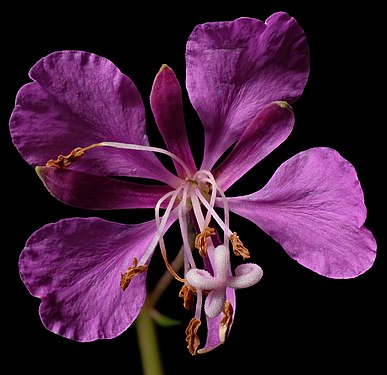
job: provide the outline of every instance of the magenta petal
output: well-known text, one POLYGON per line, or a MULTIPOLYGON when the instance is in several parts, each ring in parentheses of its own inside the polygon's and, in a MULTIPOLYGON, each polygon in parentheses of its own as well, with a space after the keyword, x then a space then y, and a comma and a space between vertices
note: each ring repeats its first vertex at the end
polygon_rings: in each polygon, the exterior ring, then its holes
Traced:
POLYGON ((123 274, 132 263, 134 257, 140 259, 150 243, 156 231, 156 226, 154 221, 132 226, 109 222, 98 218, 73 218, 46 225, 34 233, 29 239, 20 257, 19 265, 21 278, 32 295, 41 298, 40 315, 44 325, 54 333, 78 341, 92 341, 97 339, 112 338, 120 334, 130 326, 142 308, 146 294, 146 273, 141 273, 134 278, 125 291, 120 288, 121 271, 123 274))
POLYGON ((187 88, 191 102, 197 111, 205 129, 205 153, 202 168, 210 169, 227 148, 235 142, 247 127, 262 107, 271 102, 281 100, 293 103, 301 94, 306 83, 309 71, 309 58, 307 42, 303 31, 296 21, 285 13, 275 13, 264 22, 256 19, 242 18, 229 22, 206 23, 196 27, 189 38, 186 51, 187 77, 187 88))
POLYGON ((225 190, 227 189, 248 171, 283 142, 289 135, 293 129, 294 119, 294 115, 292 110, 286 102, 274 102, 264 107, 252 121, 234 147, 231 152, 218 168, 215 169, 214 174, 218 184, 225 190))
MULTIPOLYGON (((212 318, 207 317, 207 337, 206 342, 204 347, 198 350, 199 355, 200 354, 208 352, 214 349, 223 343, 220 337, 220 322, 222 318, 222 314, 219 314, 219 316, 212 318)), ((228 335, 233 323, 235 315, 236 307, 236 301, 235 290, 232 288, 226 288, 226 299, 231 302, 233 309, 233 315, 231 324, 229 330, 226 335, 228 335)))
MULTIPOLYGON (((191 173, 195 172, 196 168, 189 144, 185 126, 182 99, 181 88, 173 70, 164 64, 156 76, 152 89, 150 99, 151 107, 158 127, 169 150, 184 161, 191 173)), ((188 177, 179 162, 173 161, 180 177, 188 177)))
POLYGON ((296 155, 281 165, 264 188, 250 195, 228 199, 230 210, 250 220, 281 244, 290 256, 306 267, 322 275, 333 278, 348 278, 355 277, 364 272, 373 264, 376 254, 376 242, 371 232, 363 226, 366 216, 366 209, 362 190, 354 167, 334 150, 327 148, 313 148, 296 155))
POLYGON ((36 171, 46 187, 53 196, 64 203, 81 208, 97 210, 129 209, 132 208, 154 208, 159 199, 170 191, 170 187, 166 185, 160 186, 131 183, 101 176, 95 176, 83 172, 66 169, 60 169, 44 167, 37 167, 36 171))
MULTIPOLYGON (((117 67, 107 59, 90 53, 77 51, 63 51, 53 53, 38 61, 30 72, 30 77, 35 81, 22 87, 17 95, 15 108, 10 119, 10 128, 13 142, 27 162, 34 166, 45 165, 48 160, 55 159, 60 155, 68 155, 75 147, 83 147, 103 141, 110 141, 148 145, 148 141, 145 131, 145 111, 139 92, 130 79, 119 71, 117 67)), ((153 178, 168 183, 172 176, 152 153, 136 152, 114 149, 107 154, 107 150, 99 148, 91 155, 92 159, 87 161, 83 158, 73 164, 72 168, 91 173, 108 176, 122 175, 153 178)))

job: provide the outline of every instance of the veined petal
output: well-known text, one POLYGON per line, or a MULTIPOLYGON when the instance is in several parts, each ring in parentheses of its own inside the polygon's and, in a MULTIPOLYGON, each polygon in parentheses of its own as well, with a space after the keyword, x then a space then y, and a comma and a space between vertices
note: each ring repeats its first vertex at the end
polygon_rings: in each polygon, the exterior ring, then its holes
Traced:
POLYGON ((210 170, 219 158, 240 136, 263 106, 273 101, 282 100, 292 103, 302 94, 309 72, 309 56, 307 42, 303 31, 294 19, 285 13, 279 12, 269 17, 265 23, 257 19, 243 18, 228 22, 205 23, 196 27, 189 38, 186 51, 187 79, 186 84, 190 99, 198 114, 205 128, 205 152, 202 168, 210 170))
POLYGON ((281 244, 290 256, 306 267, 322 275, 333 278, 348 278, 355 277, 364 272, 373 264, 376 254, 376 242, 371 232, 363 226, 366 216, 366 209, 362 190, 354 167, 334 150, 327 148, 313 148, 296 155, 281 165, 264 188, 253 194, 241 197, 229 198, 228 202, 230 210, 250 220, 281 244))
POLYGON ((214 349, 220 345, 224 342, 221 336, 225 334, 228 335, 232 326, 234 320, 236 309, 236 299, 235 290, 232 288, 226 288, 226 300, 230 301, 233 310, 231 323, 226 333, 223 331, 224 327, 221 327, 221 321, 224 315, 220 314, 214 318, 207 317, 207 337, 206 342, 204 347, 198 350, 199 355, 200 354, 208 352, 214 349))
POLYGON ((66 204, 86 209, 101 210, 127 209, 136 208, 154 208, 159 199, 170 191, 170 187, 166 185, 160 186, 131 183, 101 176, 92 175, 82 172, 69 169, 61 169, 45 167, 36 167, 36 171, 43 182, 45 186, 54 197, 66 204))
MULTIPOLYGON (((77 147, 84 147, 104 141, 130 143, 149 145, 145 130, 145 111, 139 92, 131 80, 121 72, 112 62, 104 58, 90 53, 78 51, 62 51, 50 54, 37 62, 30 72, 30 77, 35 81, 22 87, 17 95, 15 108, 10 119, 10 128, 13 141, 25 160, 33 166, 45 165, 48 160, 55 159, 60 155, 67 155, 77 147)), ((81 159, 71 168, 94 174, 109 176, 132 176, 152 178, 168 183, 172 175, 166 170, 153 153, 122 150, 115 149, 106 156, 106 149, 93 152, 93 163, 86 163, 81 159)))
POLYGON ((227 157, 214 172, 217 183, 221 186, 224 191, 227 189, 248 171, 277 147, 289 136, 293 128, 294 120, 294 115, 290 106, 285 102, 273 102, 264 107, 252 121, 227 157))
MULTIPOLYGON (((196 167, 188 141, 184 119, 181 89, 180 85, 173 71, 167 65, 163 65, 156 77, 151 91, 150 100, 151 107, 158 127, 169 150, 184 161, 191 173, 196 172, 196 167)), ((187 177, 181 165, 174 161, 176 169, 181 177, 187 177)))
POLYGON ((141 273, 135 276, 125 291, 120 288, 121 273, 125 273, 128 268, 133 265, 133 258, 141 259, 157 230, 155 221, 131 226, 111 222, 96 218, 73 218, 46 225, 37 231, 29 238, 19 260, 20 276, 31 294, 41 299, 40 316, 45 327, 55 333, 73 340, 84 342, 99 339, 112 338, 120 334, 130 326, 142 308, 146 296, 145 273, 141 273))

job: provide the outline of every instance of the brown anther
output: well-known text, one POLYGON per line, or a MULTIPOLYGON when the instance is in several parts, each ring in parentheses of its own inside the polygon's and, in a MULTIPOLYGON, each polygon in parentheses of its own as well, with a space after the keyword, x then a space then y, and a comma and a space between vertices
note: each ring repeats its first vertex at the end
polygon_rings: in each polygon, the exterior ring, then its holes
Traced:
POLYGON ((198 346, 200 345, 200 341, 197 335, 197 332, 199 327, 201 323, 201 321, 196 319, 197 318, 192 318, 188 326, 185 331, 186 336, 186 340, 188 344, 187 347, 191 355, 196 355, 197 353, 198 346))
POLYGON ((137 258, 133 258, 133 266, 129 267, 127 271, 123 274, 122 272, 121 275, 120 286, 123 291, 125 291, 129 285, 132 279, 140 273, 142 273, 146 271, 148 267, 147 265, 142 265, 138 266, 138 262, 137 258))
POLYGON ((250 254, 249 251, 243 244, 236 232, 235 232, 231 234, 230 239, 233 249, 234 254, 237 256, 242 256, 244 260, 250 258, 250 254))
POLYGON ((57 159, 56 160, 52 159, 50 160, 46 163, 46 167, 55 167, 59 169, 61 169, 65 168, 69 166, 75 161, 79 159, 84 153, 84 149, 80 147, 76 147, 68 156, 59 155, 57 159))
POLYGON ((67 168, 68 167, 74 162, 83 156, 85 152, 86 151, 90 149, 100 145, 101 144, 93 144, 84 148, 78 147, 71 151, 71 153, 65 156, 61 155, 60 154, 56 160, 52 159, 51 159, 46 163, 46 167, 55 167, 59 169, 67 168))
POLYGON ((215 235, 215 229, 210 227, 205 227, 201 233, 196 236, 195 242, 195 246, 199 251, 200 256, 204 257, 207 256, 207 248, 206 244, 209 237, 215 235))
POLYGON ((184 284, 179 293, 179 297, 183 298, 183 306, 188 310, 193 310, 194 308, 194 291, 186 284, 184 284))
POLYGON ((224 304, 223 309, 222 311, 223 315, 220 321, 219 334, 220 340, 223 344, 225 342, 226 336, 228 332, 231 325, 233 313, 233 308, 230 301, 226 300, 224 304))

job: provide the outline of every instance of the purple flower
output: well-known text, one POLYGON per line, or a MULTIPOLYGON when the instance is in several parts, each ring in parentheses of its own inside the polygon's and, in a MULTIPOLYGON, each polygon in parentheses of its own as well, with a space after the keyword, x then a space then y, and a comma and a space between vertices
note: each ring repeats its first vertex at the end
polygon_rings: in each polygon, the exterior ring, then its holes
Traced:
POLYGON ((155 208, 155 220, 135 225, 118 224, 97 218, 73 218, 46 225, 30 237, 20 257, 20 275, 31 294, 41 299, 40 314, 43 324, 51 331, 76 341, 89 341, 117 336, 129 327, 139 314, 146 298, 146 271, 155 248, 159 244, 168 269, 182 284, 181 295, 187 308, 195 308, 186 333, 190 354, 206 352, 223 343, 232 325, 236 309, 235 289, 253 286, 263 277, 259 265, 244 262, 232 270, 230 256, 238 255, 247 260, 251 256, 232 226, 230 211, 247 218, 280 243, 290 256, 309 269, 330 278, 352 278, 364 272, 373 264, 377 245, 372 234, 363 225, 367 215, 363 195, 354 167, 334 150, 327 148, 314 148, 299 153, 280 166, 264 188, 248 196, 226 197, 227 189, 286 139, 292 131, 294 118, 290 105, 301 95, 307 80, 309 69, 308 48, 304 33, 295 20, 284 13, 275 13, 264 22, 255 19, 241 18, 231 22, 207 23, 196 27, 189 38, 186 51, 187 74, 186 89, 204 127, 205 143, 202 165, 197 169, 189 146, 184 121, 181 88, 172 70, 165 64, 155 78, 150 99, 153 114, 168 151, 149 146, 145 130, 145 110, 139 93, 133 83, 108 60, 90 53, 74 51, 55 52, 40 60, 30 71, 31 82, 20 88, 10 123, 13 142, 25 160, 33 166, 49 191, 62 202, 82 208, 103 210, 141 208, 155 208), (179 277, 169 263, 163 235, 176 220, 180 225, 184 256, 184 276, 179 277), (161 181, 163 185, 149 185, 124 181, 114 176, 140 177, 161 181), (170 173, 161 163, 154 153, 164 153, 173 159, 177 174, 170 173), (207 341, 201 349, 197 333, 204 314, 207 320, 207 341), (231 145, 233 151, 215 168, 215 164, 231 145), (195 250, 188 237, 196 229, 195 250))

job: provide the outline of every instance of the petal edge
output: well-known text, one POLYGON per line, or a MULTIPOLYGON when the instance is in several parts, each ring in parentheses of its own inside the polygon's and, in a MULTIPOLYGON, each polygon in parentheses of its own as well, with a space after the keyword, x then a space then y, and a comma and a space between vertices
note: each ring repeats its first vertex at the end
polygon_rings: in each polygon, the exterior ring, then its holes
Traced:
POLYGON ((287 253, 301 264, 317 273, 332 278, 353 278, 363 273, 372 266, 376 256, 376 242, 371 232, 363 226, 366 216, 366 210, 363 193, 354 167, 335 150, 328 148, 313 148, 296 155, 281 165, 264 188, 250 195, 228 199, 230 210, 250 220, 281 244, 287 253))

